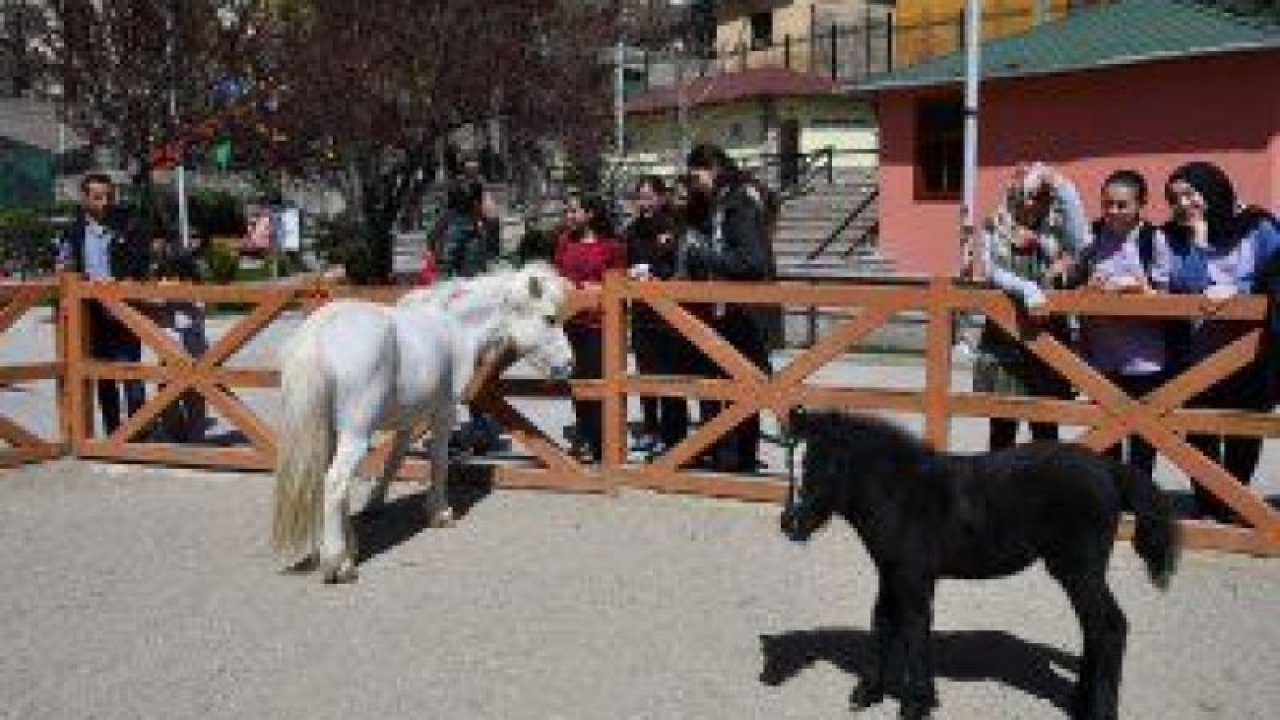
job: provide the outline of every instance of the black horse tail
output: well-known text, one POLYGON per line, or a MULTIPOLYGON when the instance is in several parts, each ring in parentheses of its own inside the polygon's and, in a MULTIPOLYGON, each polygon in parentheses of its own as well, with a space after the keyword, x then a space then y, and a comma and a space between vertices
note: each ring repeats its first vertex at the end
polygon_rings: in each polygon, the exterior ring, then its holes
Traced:
POLYGON ((1133 542, 1136 551, 1146 564, 1150 580, 1160 589, 1167 589, 1170 578, 1175 572, 1181 548, 1180 532, 1170 501, 1149 476, 1127 465, 1115 462, 1117 479, 1125 505, 1135 514, 1136 524, 1133 542))

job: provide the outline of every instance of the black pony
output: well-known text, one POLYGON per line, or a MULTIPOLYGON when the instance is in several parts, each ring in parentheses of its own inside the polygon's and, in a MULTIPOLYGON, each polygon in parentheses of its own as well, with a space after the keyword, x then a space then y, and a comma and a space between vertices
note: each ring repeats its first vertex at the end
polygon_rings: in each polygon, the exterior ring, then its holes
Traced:
POLYGON ((933 451, 906 432, 882 420, 833 412, 793 414, 791 431, 806 445, 801 478, 794 482, 780 525, 790 539, 804 542, 836 513, 844 517, 860 535, 879 572, 879 588, 871 625, 876 658, 849 698, 854 711, 883 701, 887 691, 897 691, 902 718, 925 718, 937 703, 930 652, 933 596, 938 578, 984 579, 1014 574, 1042 558, 1049 573, 1064 587, 1083 629, 1084 657, 1072 705, 1074 718, 1116 718, 1127 622, 1105 579, 1122 505, 1134 510, 1137 520, 1134 544, 1155 584, 1164 589, 1176 566, 1179 542, 1169 503, 1149 478, 1080 446, 1054 442, 1034 443, 983 455, 953 455, 933 451))

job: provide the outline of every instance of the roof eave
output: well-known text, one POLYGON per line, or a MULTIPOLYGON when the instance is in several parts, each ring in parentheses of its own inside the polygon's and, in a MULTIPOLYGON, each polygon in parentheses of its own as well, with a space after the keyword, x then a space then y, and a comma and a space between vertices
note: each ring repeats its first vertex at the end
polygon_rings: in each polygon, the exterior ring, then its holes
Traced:
MULTIPOLYGON (((1258 42, 1237 43, 1208 48, 1117 57, 1085 65, 1075 65, 1024 71, 996 71, 983 74, 983 79, 1009 79, 1071 73, 1106 68, 1230 53, 1280 49, 1280 38, 1258 42)), ((884 91, 912 89, 958 84, 964 81, 962 74, 947 78, 934 78, 862 85, 852 88, 850 92, 875 94, 884 91)))

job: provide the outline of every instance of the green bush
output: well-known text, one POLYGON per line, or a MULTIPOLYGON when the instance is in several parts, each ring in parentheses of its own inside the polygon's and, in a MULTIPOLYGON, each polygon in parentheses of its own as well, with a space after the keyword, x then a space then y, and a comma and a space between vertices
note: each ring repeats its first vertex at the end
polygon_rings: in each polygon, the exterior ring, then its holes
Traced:
POLYGON ((213 282, 221 284, 232 283, 237 279, 240 263, 238 248, 232 243, 224 241, 215 241, 209 243, 206 250, 206 259, 208 271, 208 279, 213 282))
POLYGON ((373 284, 379 281, 374 253, 367 239, 364 223, 361 218, 348 214, 324 222, 320 225, 316 245, 316 249, 328 264, 343 266, 348 281, 354 284, 373 284))
POLYGON ((245 233, 247 221, 243 206, 239 198, 225 191, 201 189, 192 194, 189 199, 190 224, 201 234, 208 236, 239 237, 245 233))
POLYGON ((48 213, 36 209, 23 208, 0 212, 0 266, 8 272, 23 275, 45 273, 53 270, 56 256, 55 240, 58 231, 49 218, 48 213))

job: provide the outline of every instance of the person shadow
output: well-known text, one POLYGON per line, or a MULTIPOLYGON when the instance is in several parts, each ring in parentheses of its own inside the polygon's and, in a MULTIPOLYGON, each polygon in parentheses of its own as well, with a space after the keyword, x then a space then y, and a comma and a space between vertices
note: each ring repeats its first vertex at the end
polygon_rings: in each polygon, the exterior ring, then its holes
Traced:
MULTIPOLYGON (((376 511, 366 511, 355 514, 351 520, 356 534, 359 552, 356 564, 361 564, 411 540, 429 526, 425 506, 425 487, 390 499, 376 511)), ((449 500, 456 522, 463 522, 472 509, 493 492, 493 467, 462 465, 453 467, 448 490, 449 500)))
MULTIPOLYGON (((973 631, 936 632, 932 634, 934 664, 937 677, 960 681, 996 681, 1052 703, 1069 715, 1075 678, 1063 676, 1062 671, 1077 675, 1080 663, 1078 657, 1055 648, 1026 641, 1002 631, 973 631)), ((848 674, 863 678, 870 666, 874 653, 872 635, 864 629, 819 628, 760 636, 763 664, 759 681, 770 686, 779 686, 819 661, 827 661, 848 674)))

